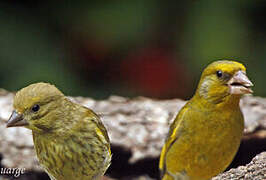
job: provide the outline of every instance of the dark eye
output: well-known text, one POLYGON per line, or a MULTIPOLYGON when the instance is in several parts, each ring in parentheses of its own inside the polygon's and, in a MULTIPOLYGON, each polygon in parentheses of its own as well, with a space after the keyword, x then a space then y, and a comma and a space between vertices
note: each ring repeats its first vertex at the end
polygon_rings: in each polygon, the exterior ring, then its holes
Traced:
POLYGON ((37 104, 35 104, 32 108, 33 113, 34 112, 37 112, 40 108, 41 107, 37 104))
POLYGON ((223 72, 219 70, 216 72, 217 77, 220 78, 223 76, 223 72))

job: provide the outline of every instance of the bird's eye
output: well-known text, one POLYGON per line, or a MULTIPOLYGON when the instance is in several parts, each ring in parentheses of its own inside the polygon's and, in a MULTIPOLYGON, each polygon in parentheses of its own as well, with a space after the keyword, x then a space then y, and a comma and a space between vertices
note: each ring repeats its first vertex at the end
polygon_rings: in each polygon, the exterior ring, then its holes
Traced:
POLYGON ((34 112, 37 112, 40 108, 41 107, 37 104, 35 104, 32 108, 33 113, 34 112))
POLYGON ((223 76, 223 72, 219 70, 216 72, 217 77, 220 78, 223 76))

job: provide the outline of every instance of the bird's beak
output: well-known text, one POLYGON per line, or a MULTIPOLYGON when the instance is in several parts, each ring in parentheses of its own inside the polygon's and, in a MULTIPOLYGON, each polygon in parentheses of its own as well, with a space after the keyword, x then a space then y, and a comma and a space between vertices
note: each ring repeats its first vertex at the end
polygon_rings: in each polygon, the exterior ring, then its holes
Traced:
POLYGON ((246 73, 242 71, 237 71, 232 78, 228 81, 229 91, 230 94, 235 94, 239 95, 244 94, 249 94, 253 93, 251 86, 253 86, 253 83, 250 81, 246 75, 246 73))
POLYGON ((18 113, 15 111, 13 111, 8 121, 6 126, 8 127, 23 126, 24 126, 28 125, 27 121, 23 118, 23 115, 18 113))

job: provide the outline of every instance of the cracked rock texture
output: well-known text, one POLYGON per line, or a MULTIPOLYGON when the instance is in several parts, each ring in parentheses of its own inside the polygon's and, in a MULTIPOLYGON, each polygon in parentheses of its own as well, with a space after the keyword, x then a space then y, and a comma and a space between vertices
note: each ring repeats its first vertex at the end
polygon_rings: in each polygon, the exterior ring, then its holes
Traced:
POLYGON ((264 152, 254 157, 251 162, 245 166, 239 166, 238 168, 232 169, 222 174, 221 174, 214 178, 211 179, 214 180, 233 180, 237 179, 250 180, 261 180, 266 179, 266 152, 264 152))
MULTIPOLYGON (((186 102, 178 99, 166 100, 157 100, 141 97, 130 99, 111 95, 110 99, 97 101, 91 98, 75 97, 68 97, 73 101, 81 104, 93 110, 99 114, 108 131, 112 144, 113 158, 113 162, 107 173, 114 179, 154 179, 158 178, 158 171, 157 167, 159 155, 164 142, 169 126, 173 119, 180 109, 186 102), (145 165, 146 168, 140 167, 145 165), (145 175, 145 169, 147 172, 145 175)), ((27 169, 27 171, 42 171, 38 164, 33 147, 31 131, 24 128, 6 128, 5 125, 7 120, 11 113, 14 94, 0 89, 0 153, 2 156, 1 167, 22 167, 27 169)), ((242 98, 240 105, 244 114, 245 120, 245 128, 243 142, 244 146, 251 139, 255 146, 257 141, 253 141, 255 138, 260 143, 265 143, 266 135, 266 99, 252 96, 247 96, 242 98)), ((247 169, 257 165, 257 161, 265 164, 265 153, 254 160, 253 164, 245 166, 247 169)), ((231 170, 223 175, 232 174, 241 179, 237 174, 241 171, 241 166, 240 169, 231 170)), ((266 151, 265 145, 259 148, 256 153, 266 151)), ((258 172, 255 168, 254 171, 259 175, 262 171, 258 172)), ((264 164, 262 168, 266 169, 264 164)), ((225 176, 221 175, 218 178, 225 176)), ((246 172, 252 172, 247 170, 246 172)))

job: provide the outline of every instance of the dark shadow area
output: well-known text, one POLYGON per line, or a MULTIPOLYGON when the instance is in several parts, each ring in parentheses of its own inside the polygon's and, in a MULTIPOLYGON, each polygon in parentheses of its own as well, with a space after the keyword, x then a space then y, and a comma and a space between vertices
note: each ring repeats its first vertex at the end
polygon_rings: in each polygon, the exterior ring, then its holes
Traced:
POLYGON ((108 176, 112 177, 117 178, 121 177, 126 176, 129 174, 129 169, 130 171, 131 165, 129 164, 129 160, 132 155, 132 152, 128 149, 126 149, 120 146, 113 146, 112 144, 111 148, 112 154, 112 161, 111 165, 108 169, 106 173, 108 176))
POLYGON ((129 160, 132 155, 131 150, 127 150, 122 147, 118 146, 112 146, 112 155, 113 153, 112 159, 112 163, 106 174, 108 176, 119 179, 124 180, 129 180, 135 177, 142 175, 147 175, 153 178, 159 179, 159 172, 158 168, 159 158, 154 158, 148 157, 144 159, 138 161, 132 164, 129 163, 129 160))

